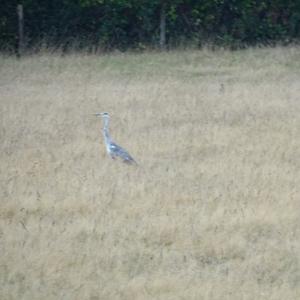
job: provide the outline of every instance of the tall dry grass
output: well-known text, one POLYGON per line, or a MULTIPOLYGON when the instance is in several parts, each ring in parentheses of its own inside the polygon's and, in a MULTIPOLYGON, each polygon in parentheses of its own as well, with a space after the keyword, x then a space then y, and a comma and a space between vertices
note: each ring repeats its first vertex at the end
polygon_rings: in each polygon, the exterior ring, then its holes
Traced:
POLYGON ((41 54, 17 60, 11 57, 0 57, 1 142, 0 270, 0 299, 125 299, 231 299, 300 299, 300 152, 300 49, 296 47, 269 49, 252 49, 234 52, 206 50, 139 54, 119 54, 102 56, 41 54), (135 168, 111 160, 106 155, 101 134, 101 121, 90 114, 107 110, 111 115, 111 131, 115 140, 130 151, 140 166, 135 168))

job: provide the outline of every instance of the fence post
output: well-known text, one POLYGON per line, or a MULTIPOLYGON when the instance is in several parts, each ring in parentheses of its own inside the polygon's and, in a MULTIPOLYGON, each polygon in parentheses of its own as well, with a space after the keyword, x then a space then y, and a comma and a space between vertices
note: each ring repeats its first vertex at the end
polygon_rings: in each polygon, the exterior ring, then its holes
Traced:
POLYGON ((165 6, 164 2, 161 6, 160 13, 160 41, 159 43, 161 50, 164 50, 166 46, 166 15, 165 6))
POLYGON ((18 24, 18 51, 17 53, 19 57, 23 54, 24 50, 24 21, 23 6, 22 4, 18 4, 17 6, 18 24))

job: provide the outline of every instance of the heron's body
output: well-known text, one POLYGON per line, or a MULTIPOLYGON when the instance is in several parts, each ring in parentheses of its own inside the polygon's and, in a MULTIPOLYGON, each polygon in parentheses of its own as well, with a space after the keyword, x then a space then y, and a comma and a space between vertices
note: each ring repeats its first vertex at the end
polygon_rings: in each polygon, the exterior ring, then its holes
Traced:
POLYGON ((118 157, 120 157, 123 161, 124 162, 130 164, 137 164, 130 154, 123 148, 112 141, 111 137, 110 137, 108 125, 109 125, 109 117, 108 113, 97 113, 96 116, 102 116, 104 122, 103 131, 102 129, 105 144, 107 152, 110 156, 110 157, 114 159, 118 157))

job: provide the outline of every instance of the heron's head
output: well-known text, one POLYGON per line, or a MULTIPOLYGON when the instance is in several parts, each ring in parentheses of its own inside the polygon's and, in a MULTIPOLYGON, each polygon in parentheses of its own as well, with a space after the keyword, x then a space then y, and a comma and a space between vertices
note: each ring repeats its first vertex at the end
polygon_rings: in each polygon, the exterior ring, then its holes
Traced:
POLYGON ((109 114, 106 112, 101 112, 99 113, 98 113, 93 114, 97 117, 102 117, 104 125, 104 128, 108 128, 109 118, 109 114))
POLYGON ((98 117, 109 118, 109 114, 106 112, 101 112, 99 113, 95 113, 94 115, 98 117))

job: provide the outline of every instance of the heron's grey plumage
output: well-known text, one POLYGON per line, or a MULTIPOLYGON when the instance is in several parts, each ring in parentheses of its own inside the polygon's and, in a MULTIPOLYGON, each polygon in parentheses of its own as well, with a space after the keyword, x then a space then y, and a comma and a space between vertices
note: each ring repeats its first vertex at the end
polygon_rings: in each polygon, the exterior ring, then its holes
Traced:
POLYGON ((97 116, 101 116, 103 120, 104 125, 102 130, 104 138, 106 149, 108 154, 114 159, 119 156, 125 163, 132 164, 137 164, 135 160, 132 157, 125 149, 118 145, 114 142, 112 140, 109 133, 109 114, 107 113, 98 113, 94 114, 97 116))

